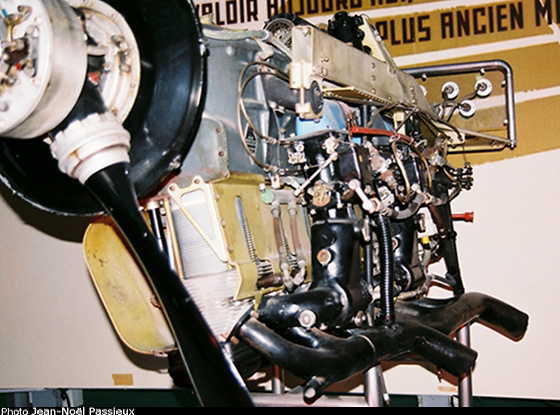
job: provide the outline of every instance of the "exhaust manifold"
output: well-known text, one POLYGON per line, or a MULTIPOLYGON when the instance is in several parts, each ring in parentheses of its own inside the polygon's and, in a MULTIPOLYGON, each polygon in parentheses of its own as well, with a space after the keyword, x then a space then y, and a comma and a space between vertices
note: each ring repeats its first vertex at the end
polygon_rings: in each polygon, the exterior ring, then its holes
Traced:
POLYGON ((311 403, 320 397, 323 390, 330 385, 389 360, 411 353, 457 377, 467 374, 474 366, 478 353, 450 337, 458 329, 468 323, 479 322, 516 341, 522 339, 528 324, 528 315, 501 301, 481 293, 467 293, 460 296, 444 300, 424 299, 407 302, 396 302, 395 307, 395 322, 390 325, 383 325, 349 331, 349 337, 338 337, 320 330, 297 327, 277 332, 253 317, 240 326, 238 336, 274 363, 307 381, 304 394, 306 402, 311 403))

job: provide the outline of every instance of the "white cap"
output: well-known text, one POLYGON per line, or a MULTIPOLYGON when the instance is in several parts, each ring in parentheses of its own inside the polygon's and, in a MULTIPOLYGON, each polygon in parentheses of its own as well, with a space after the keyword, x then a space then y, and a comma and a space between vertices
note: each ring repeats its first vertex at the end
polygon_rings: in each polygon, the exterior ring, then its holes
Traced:
POLYGON ((86 182, 90 176, 111 165, 123 162, 129 162, 128 152, 130 148, 130 135, 117 118, 109 112, 102 114, 93 114, 82 120, 73 121, 63 132, 57 133, 51 147, 51 152, 54 158, 58 160, 58 165, 61 171, 73 178, 77 178, 82 184, 86 182))

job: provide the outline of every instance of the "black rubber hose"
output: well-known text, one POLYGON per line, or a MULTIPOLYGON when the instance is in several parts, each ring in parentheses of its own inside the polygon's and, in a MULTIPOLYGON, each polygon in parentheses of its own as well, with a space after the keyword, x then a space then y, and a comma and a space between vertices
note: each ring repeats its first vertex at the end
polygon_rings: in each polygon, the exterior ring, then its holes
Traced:
MULTIPOLYGON (((366 243, 365 243, 363 247, 364 253, 364 260, 365 276, 367 284, 373 287, 374 285, 374 280, 373 269, 374 265, 373 250, 373 243, 371 239, 366 243)), ((372 319, 374 316, 374 307, 373 303, 368 306, 368 312, 372 319)), ((371 226, 371 223, 368 218, 367 226, 371 226)))
POLYGON ((374 214, 373 217, 376 227, 379 245, 379 251, 382 273, 380 286, 381 290, 381 310, 382 324, 388 326, 394 323, 394 302, 393 293, 394 271, 394 256, 392 246, 392 236, 390 222, 388 218, 380 214, 374 214))
POLYGON ((119 163, 104 169, 90 177, 85 184, 115 221, 126 237, 142 265, 157 295, 169 322, 179 349, 199 400, 201 406, 254 406, 251 397, 234 365, 224 353, 219 342, 217 342, 189 293, 176 273, 169 267, 168 258, 161 250, 156 239, 139 211, 135 192, 129 176, 128 164, 119 163))

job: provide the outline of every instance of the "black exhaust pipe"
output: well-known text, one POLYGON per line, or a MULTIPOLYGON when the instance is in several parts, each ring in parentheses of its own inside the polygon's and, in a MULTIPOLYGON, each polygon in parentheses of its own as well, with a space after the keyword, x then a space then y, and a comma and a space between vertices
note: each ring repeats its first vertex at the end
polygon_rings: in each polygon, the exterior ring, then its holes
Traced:
POLYGON ((529 318, 526 314, 498 300, 483 294, 470 293, 448 300, 420 300, 412 302, 399 302, 395 304, 395 324, 383 325, 352 331, 350 336, 345 338, 337 337, 316 329, 306 330, 296 326, 281 335, 252 317, 239 328, 238 336, 274 363, 294 374, 308 380, 304 394, 306 401, 310 403, 316 400, 327 386, 373 367, 384 361, 391 360, 408 353, 414 353, 453 375, 459 377, 473 369, 478 353, 448 336, 468 322, 481 321, 513 340, 521 340, 526 330, 529 318))
POLYGON ((423 299, 402 303, 396 310, 397 320, 408 318, 423 322, 436 330, 445 333, 453 333, 467 323, 478 322, 491 328, 495 331, 514 341, 521 341, 528 327, 529 315, 500 300, 481 293, 471 292, 449 299, 423 299))

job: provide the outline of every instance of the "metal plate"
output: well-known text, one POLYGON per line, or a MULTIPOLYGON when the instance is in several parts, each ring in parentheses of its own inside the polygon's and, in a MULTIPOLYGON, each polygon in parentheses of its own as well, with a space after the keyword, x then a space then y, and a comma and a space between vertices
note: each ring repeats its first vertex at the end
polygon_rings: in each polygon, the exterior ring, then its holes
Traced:
POLYGON ((119 336, 128 347, 140 353, 157 354, 167 351, 175 347, 175 343, 162 311, 154 305, 154 294, 138 263, 128 247, 114 222, 105 215, 97 219, 88 227, 84 239, 84 251, 87 264, 94 283, 100 297, 114 327, 119 336))

